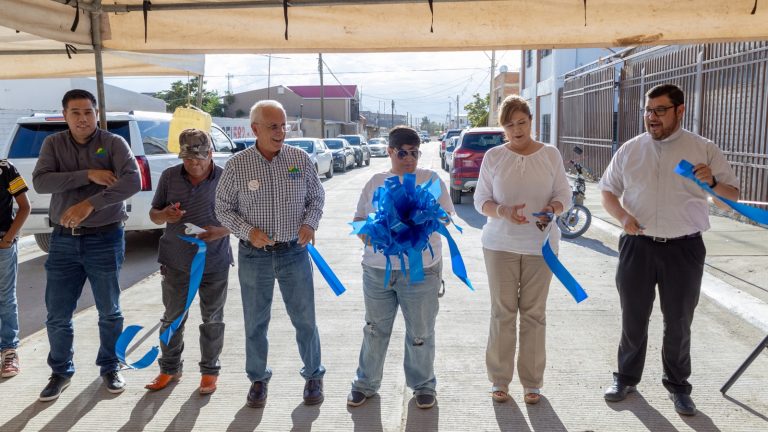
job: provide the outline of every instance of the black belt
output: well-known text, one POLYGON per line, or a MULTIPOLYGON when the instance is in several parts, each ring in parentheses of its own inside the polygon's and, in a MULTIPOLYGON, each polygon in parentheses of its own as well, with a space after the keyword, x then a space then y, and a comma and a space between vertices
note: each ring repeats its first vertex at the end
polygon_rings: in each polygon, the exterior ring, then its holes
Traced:
POLYGON ((687 239, 696 238, 701 237, 701 232, 698 232, 690 234, 672 238, 667 238, 657 237, 653 236, 639 235, 639 237, 643 237, 649 239, 654 242, 661 243, 665 243, 671 241, 687 239))
POLYGON ((96 227, 76 227, 70 228, 56 224, 53 224, 54 228, 54 232, 63 235, 78 236, 94 234, 106 232, 119 228, 123 226, 123 221, 113 223, 96 227))
POLYGON ((272 245, 266 245, 262 247, 255 247, 252 243, 241 240, 241 244, 242 243, 252 248, 266 251, 267 252, 274 252, 286 250, 296 245, 298 240, 294 240, 287 242, 276 242, 272 245))

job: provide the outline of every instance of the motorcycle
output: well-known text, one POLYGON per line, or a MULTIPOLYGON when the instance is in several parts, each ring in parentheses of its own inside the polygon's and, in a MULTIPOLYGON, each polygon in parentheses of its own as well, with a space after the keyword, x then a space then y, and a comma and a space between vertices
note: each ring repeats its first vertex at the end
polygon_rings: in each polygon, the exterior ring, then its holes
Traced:
MULTIPOLYGON (((583 166, 573 160, 568 161, 574 168, 577 174, 573 184, 573 188, 571 207, 566 210, 560 215, 556 219, 557 224, 561 231, 563 237, 569 239, 577 238, 586 232, 591 223, 592 215, 588 208, 584 206, 584 201, 586 189, 586 183, 583 166)), ((574 152, 580 156, 584 151, 579 147, 575 147, 574 152)))

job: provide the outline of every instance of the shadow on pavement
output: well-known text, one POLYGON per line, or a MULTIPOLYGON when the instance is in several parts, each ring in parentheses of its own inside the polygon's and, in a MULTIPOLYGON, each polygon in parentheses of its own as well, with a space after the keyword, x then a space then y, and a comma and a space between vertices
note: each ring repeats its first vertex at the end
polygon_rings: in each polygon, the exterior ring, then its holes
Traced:
MULTIPOLYGON (((629 411, 637 417, 649 431, 660 432, 677 432, 677 430, 667 418, 649 404, 643 396, 638 391, 628 395, 624 401, 618 402, 605 402, 608 407, 615 411, 629 411)), ((672 400, 668 402, 672 405, 672 400)))
POLYGON ((227 428, 227 432, 254 431, 258 427, 262 420, 264 409, 255 408, 251 408, 247 406, 243 406, 236 414, 234 419, 227 428))
MULTIPOLYGON (((412 397, 409 402, 408 405, 407 421, 405 429, 406 432, 419 432, 438 431, 439 419, 439 400, 431 409, 421 409, 416 406, 416 398, 412 397)), ((448 429, 453 429, 449 427, 448 429)))
POLYGON ((164 389, 156 392, 147 391, 136 404, 132 411, 129 420, 119 430, 119 432, 129 432, 143 430, 160 410, 162 406, 168 398, 175 387, 175 382, 164 389))
POLYGON ((321 404, 308 406, 301 402, 291 413, 292 426, 291 431, 310 431, 312 428, 312 424, 319 416, 321 404))
POLYGON ((618 257, 618 252, 612 248, 608 247, 601 241, 594 239, 590 238, 580 237, 573 239, 567 239, 563 237, 561 240, 581 246, 602 254, 613 257, 618 257))
POLYGON ((724 398, 733 403, 757 417, 762 419, 768 423, 768 416, 756 411, 750 407, 738 400, 727 395, 723 395, 724 398))
POLYGON ((166 431, 189 431, 193 430, 201 409, 207 405, 210 401, 210 395, 200 395, 197 389, 195 389, 184 404, 180 408, 178 412, 166 429, 166 431))
POLYGON ((561 421, 559 417, 545 396, 542 395, 538 404, 532 405, 526 404, 526 410, 533 430, 536 431, 559 432, 567 432, 567 429, 561 421))
POLYGON ((719 432, 721 431, 714 423, 711 418, 702 412, 703 411, 698 410, 695 416, 681 416, 682 420, 691 428, 696 431, 703 432, 719 432))
POLYGON ((40 414, 45 410, 53 405, 53 403, 42 403, 35 401, 17 415, 2 425, 0 425, 0 430, 5 431, 12 432, 22 431, 26 429, 26 426, 30 420, 40 414))
POLYGON ((486 222, 486 216, 482 215, 476 211, 472 202, 464 202, 461 204, 455 204, 454 206, 457 215, 463 220, 465 224, 477 229, 481 229, 486 222))
POLYGON ((515 401, 511 399, 509 401, 502 403, 492 402, 497 423, 501 432, 530 432, 531 430, 522 412, 515 401))
MULTIPOLYGON (((70 401, 68 405, 49 421, 40 431, 54 431, 71 430, 78 422, 82 418, 95 408, 100 401, 113 399, 121 395, 109 393, 103 385, 102 378, 98 377, 79 394, 75 398, 70 401)), ((47 403, 54 403, 57 401, 52 401, 47 403)))
POLYGON ((380 398, 377 394, 367 400, 366 403, 358 407, 347 407, 347 411, 351 414, 351 418, 354 424, 354 432, 383 432, 383 426, 381 420, 381 402, 380 398))

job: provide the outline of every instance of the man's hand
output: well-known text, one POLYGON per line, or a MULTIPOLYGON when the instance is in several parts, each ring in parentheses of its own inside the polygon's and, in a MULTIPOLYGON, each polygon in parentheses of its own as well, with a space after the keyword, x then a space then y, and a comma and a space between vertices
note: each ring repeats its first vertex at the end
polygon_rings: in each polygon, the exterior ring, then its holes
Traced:
POLYGON ((68 208, 62 215, 59 222, 60 225, 66 227, 71 228, 79 226, 79 224, 91 214, 94 209, 88 200, 85 200, 68 208))
POLYGON ((249 233, 249 240, 252 245, 256 248, 262 248, 268 245, 274 245, 275 242, 265 233, 257 228, 253 228, 249 233))
POLYGON ((211 242, 227 236, 230 234, 230 229, 220 226, 205 226, 201 228, 206 229, 206 232, 198 234, 197 238, 202 240, 206 242, 211 242))
POLYGON ((521 224, 519 225, 530 223, 525 216, 521 213, 522 209, 527 205, 523 204, 516 204, 511 206, 505 206, 499 205, 498 213, 502 218, 507 220, 515 224, 521 224))
POLYGON ((314 246, 315 240, 314 236, 315 234, 315 230, 308 225, 304 224, 299 228, 298 235, 298 244, 304 246, 311 241, 314 246))
POLYGON ((165 218, 165 222, 175 223, 179 222, 182 218, 186 211, 180 209, 180 201, 175 203, 171 204, 164 208, 161 215, 165 218))
POLYGON ((370 238, 366 235, 364 234, 357 234, 357 237, 367 246, 372 246, 370 238))
POLYGON ((642 235, 644 227, 640 224, 635 217, 628 213, 621 219, 621 222, 625 232, 630 235, 642 235))
POLYGON ((88 178, 90 182, 106 186, 110 186, 116 182, 117 178, 114 173, 108 170, 90 169, 88 172, 88 178))
POLYGON ((711 169, 708 165, 702 163, 696 164, 693 169, 693 173, 697 179, 706 184, 711 186, 713 183, 713 177, 711 169))

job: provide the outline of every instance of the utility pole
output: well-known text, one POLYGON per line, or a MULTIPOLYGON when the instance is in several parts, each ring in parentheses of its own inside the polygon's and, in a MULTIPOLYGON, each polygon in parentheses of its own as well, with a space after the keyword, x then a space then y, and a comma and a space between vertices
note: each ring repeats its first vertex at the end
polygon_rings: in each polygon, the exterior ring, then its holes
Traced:
POLYGON ((322 53, 319 53, 318 66, 319 73, 320 77, 320 103, 321 125, 321 134, 320 138, 325 138, 325 128, 324 105, 324 96, 323 73, 323 66, 322 53))
POLYGON ((230 80, 235 76, 229 73, 226 75, 227 81, 227 91, 230 95, 232 93, 231 82, 230 80))
POLYGON ((487 126, 491 126, 492 122, 491 117, 493 113, 493 108, 495 99, 494 98, 494 85, 495 63, 495 50, 492 50, 491 62, 490 77, 490 87, 488 105, 488 109, 487 126))
POLYGON ((449 99, 449 106, 447 128, 451 128, 452 124, 452 104, 449 99))
POLYGON ((394 112, 395 102, 393 99, 391 102, 391 120, 390 129, 394 128, 394 112))
POLYGON ((459 107, 459 95, 456 96, 456 100, 455 107, 456 105, 455 123, 455 127, 457 128, 461 128, 460 110, 459 107))
POLYGON ((268 60, 268 76, 267 95, 267 100, 271 99, 270 93, 271 79, 271 54, 267 54, 268 60))

